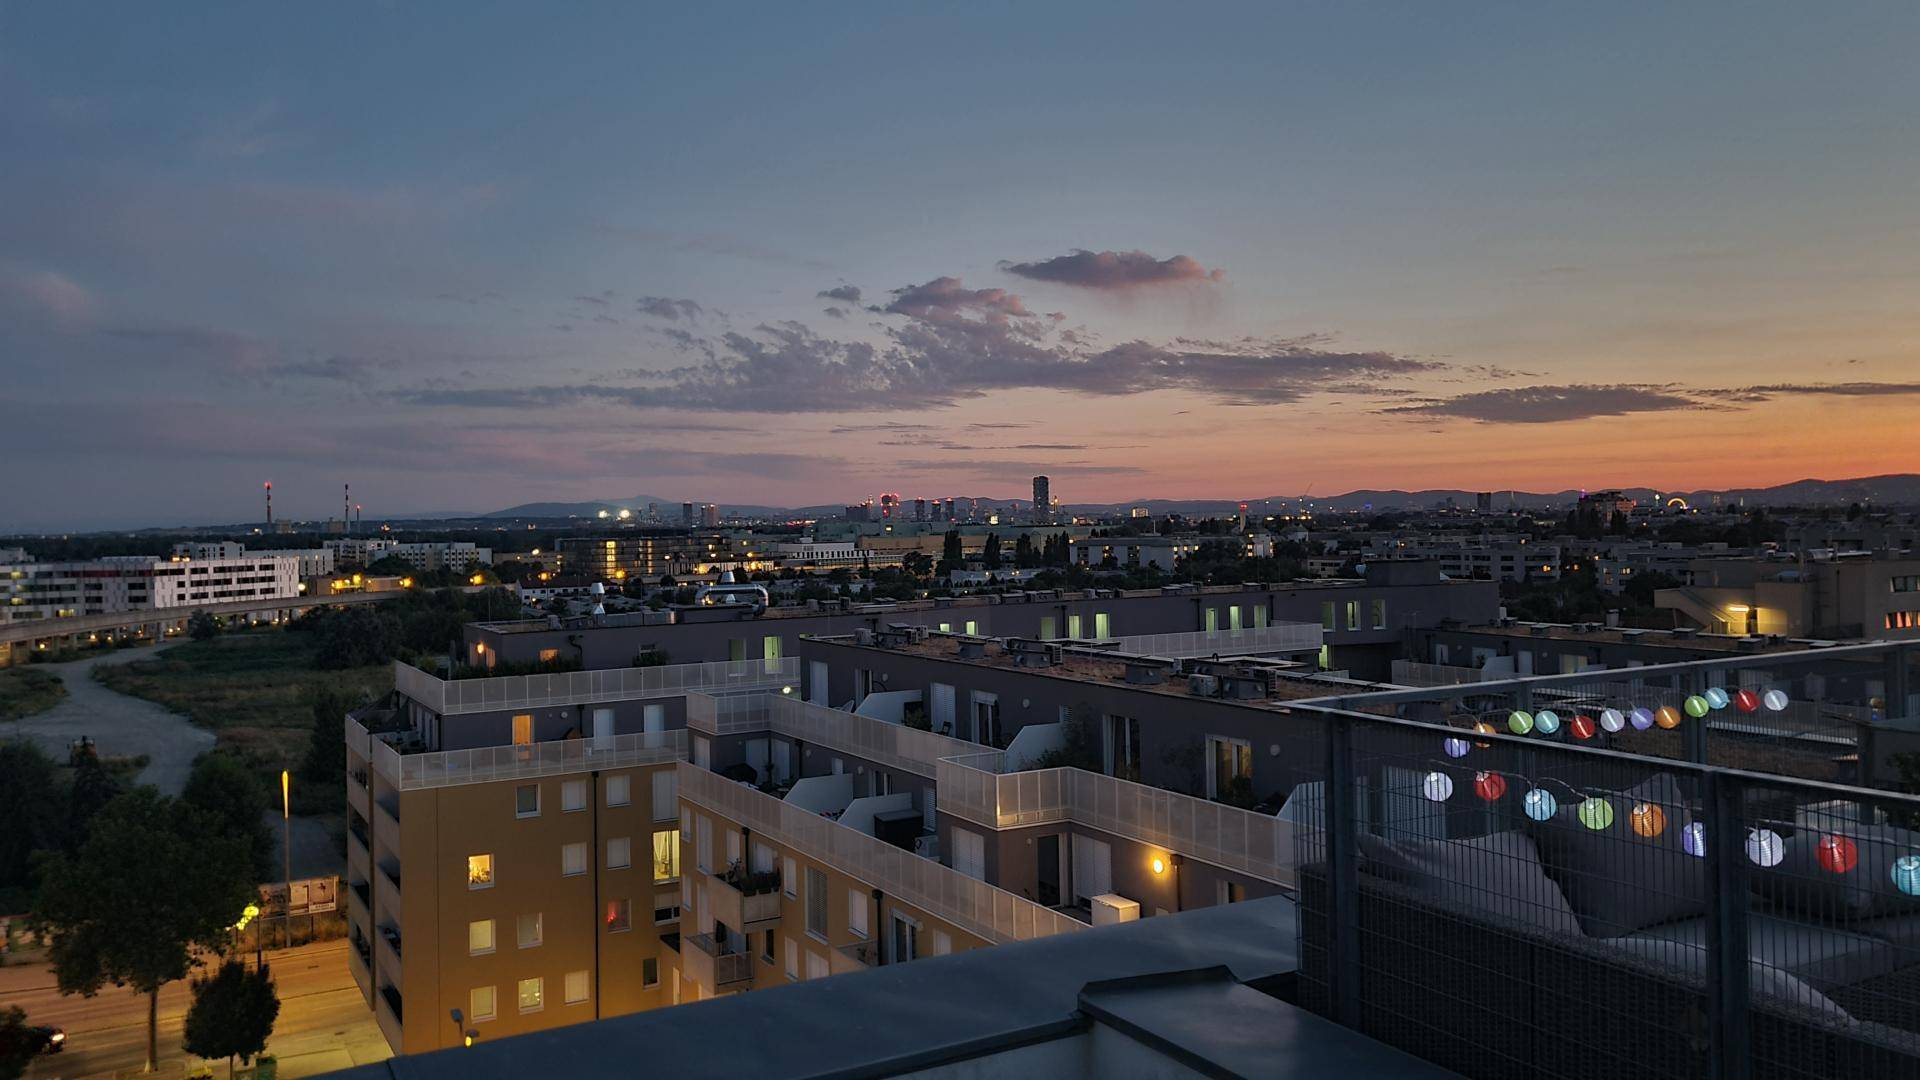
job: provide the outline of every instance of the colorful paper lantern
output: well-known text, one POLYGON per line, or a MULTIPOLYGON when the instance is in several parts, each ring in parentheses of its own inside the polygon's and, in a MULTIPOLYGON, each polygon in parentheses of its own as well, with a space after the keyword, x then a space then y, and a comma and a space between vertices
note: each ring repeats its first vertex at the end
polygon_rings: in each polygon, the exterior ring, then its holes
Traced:
POLYGON ((1682 721, 1681 713, 1671 706, 1663 706, 1654 713, 1654 722, 1662 729, 1670 730, 1678 727, 1682 721))
POLYGON ((1790 699, 1784 690, 1773 689, 1765 692, 1761 699, 1764 706, 1770 711, 1777 712, 1784 711, 1788 706, 1790 699))
POLYGON ((1705 690, 1704 695, 1710 707, 1715 710, 1722 709, 1728 706, 1730 699, 1728 692, 1724 688, 1715 687, 1705 690))
POLYGON ((1758 866, 1770 868, 1779 865, 1784 858, 1784 839, 1776 832, 1769 829, 1754 829, 1749 831, 1745 846, 1747 857, 1758 866))
POLYGON ((1912 896, 1920 896, 1920 856, 1908 855, 1894 860, 1891 870, 1891 878, 1896 888, 1902 893, 1912 896))
POLYGON ((1631 828, 1637 836, 1652 838, 1661 835, 1666 827, 1666 815, 1664 810, 1656 804, 1643 802, 1633 806, 1630 815, 1631 828))
POLYGON ((1507 720, 1508 729, 1515 735, 1526 735, 1532 731, 1535 723, 1534 718, 1530 713, 1520 710, 1512 711, 1507 720))
POLYGON ((1464 757, 1470 751, 1470 745, 1466 740, 1458 738, 1448 738, 1443 741, 1443 749, 1447 756, 1454 758, 1464 757))
POLYGON ((1601 727, 1609 733, 1616 733, 1622 731, 1626 725, 1626 719, 1620 710, 1610 708, 1604 710, 1600 713, 1599 720, 1601 727))
POLYGON ((1558 804, 1554 796, 1547 790, 1535 788, 1528 791, 1523 800, 1523 808, 1528 817, 1536 821, 1545 821, 1557 814, 1558 804))
POLYGON ((1741 689, 1734 692, 1733 697, 1733 704, 1740 712, 1750 714, 1756 712, 1761 705, 1760 696, 1750 689, 1741 689))
POLYGON ((1614 820, 1615 812, 1610 802, 1604 798, 1589 796, 1580 803, 1577 813, 1581 823, 1590 829, 1598 831, 1610 827, 1614 820))
POLYGON ((1548 735, 1555 734, 1561 726, 1561 721, 1557 714, 1550 710, 1540 710, 1534 714, 1534 721, 1537 732, 1548 735))
POLYGON ((1633 709, 1630 715, 1630 721, 1635 729, 1644 731, 1653 726, 1655 716, 1651 710, 1642 707, 1633 709))
POLYGON ((1695 857, 1704 858, 1707 852, 1706 841, 1706 833, 1703 822, 1691 822, 1682 829, 1682 847, 1687 854, 1695 857))
POLYGON ((1506 782, 1501 774, 1494 772, 1478 772, 1474 781, 1474 791, 1479 798, 1487 802, 1497 802, 1506 792, 1506 782))
POLYGON ((1859 855, 1857 845, 1850 837, 1834 834, 1822 836, 1816 847, 1816 858, 1820 866, 1830 873, 1843 874, 1852 870, 1858 865, 1859 855))
POLYGON ((1705 717, 1712 708, 1708 699, 1702 695, 1689 695, 1682 704, 1687 715, 1697 719, 1705 717))
MULTIPOLYGON (((1491 723, 1487 721, 1478 721, 1474 725, 1475 732, 1488 735, 1497 733, 1498 729, 1491 723)), ((1476 746, 1481 749, 1486 749, 1492 745, 1487 742, 1476 742, 1476 746)))
POLYGON ((1594 720, 1590 717, 1583 715, 1575 715, 1569 723, 1569 730, 1576 739, 1585 740, 1592 738, 1596 729, 1594 720))
POLYGON ((1453 795, 1454 785, 1450 776, 1437 770, 1427 773, 1423 783, 1423 791, 1426 798, 1432 801, 1439 802, 1447 801, 1453 795))

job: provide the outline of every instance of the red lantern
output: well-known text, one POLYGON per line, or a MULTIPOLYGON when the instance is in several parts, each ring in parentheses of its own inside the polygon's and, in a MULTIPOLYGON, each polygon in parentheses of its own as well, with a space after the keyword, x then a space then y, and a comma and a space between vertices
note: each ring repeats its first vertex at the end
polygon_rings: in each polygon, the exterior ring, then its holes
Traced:
POLYGON ((1733 702, 1740 712, 1750 714, 1758 711, 1761 704, 1760 696, 1754 691, 1747 689, 1740 689, 1733 694, 1733 702))
POLYGON ((1474 781, 1475 794, 1484 801, 1491 802, 1499 800, 1505 794, 1506 784, 1503 775, 1493 772, 1478 772, 1474 781))
POLYGON ((1853 870, 1858 864, 1858 852, 1856 843, 1850 838, 1839 835, 1826 835, 1819 840, 1816 850, 1816 858, 1821 867, 1831 873, 1841 874, 1853 870))
POLYGON ((1595 733, 1595 723, 1593 719, 1585 715, 1576 715, 1569 723, 1571 732, 1575 738, 1582 740, 1590 739, 1595 733))

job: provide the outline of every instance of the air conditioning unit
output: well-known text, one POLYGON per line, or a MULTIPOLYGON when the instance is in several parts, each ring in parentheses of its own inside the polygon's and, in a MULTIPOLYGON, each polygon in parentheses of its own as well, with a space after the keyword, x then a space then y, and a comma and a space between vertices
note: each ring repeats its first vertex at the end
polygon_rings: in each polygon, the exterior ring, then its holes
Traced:
POLYGON ((1188 692, 1194 696, 1217 696, 1219 689, 1219 680, 1215 675, 1193 674, 1188 676, 1188 692))
POLYGON ((1137 921, 1140 917, 1140 906, 1138 902, 1116 894, 1102 894, 1090 898, 1092 925, 1096 927, 1126 922, 1137 921))

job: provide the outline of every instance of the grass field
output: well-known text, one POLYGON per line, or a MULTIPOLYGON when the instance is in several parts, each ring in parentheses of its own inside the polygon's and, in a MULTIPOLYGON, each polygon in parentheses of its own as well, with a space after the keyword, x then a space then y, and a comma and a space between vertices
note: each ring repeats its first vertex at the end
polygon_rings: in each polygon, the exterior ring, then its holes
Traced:
POLYGON ((317 670, 312 663, 312 645, 309 636, 284 629, 222 635, 207 641, 177 644, 146 660, 97 668, 96 677, 115 691, 155 701, 216 732, 218 746, 241 752, 271 769, 297 769, 306 754, 313 722, 312 703, 317 690, 329 688, 359 699, 386 693, 393 686, 390 666, 382 665, 333 671, 317 670))
POLYGON ((51 709, 68 695, 60 676, 30 667, 16 667, 0 670, 0 720, 16 720, 51 709))

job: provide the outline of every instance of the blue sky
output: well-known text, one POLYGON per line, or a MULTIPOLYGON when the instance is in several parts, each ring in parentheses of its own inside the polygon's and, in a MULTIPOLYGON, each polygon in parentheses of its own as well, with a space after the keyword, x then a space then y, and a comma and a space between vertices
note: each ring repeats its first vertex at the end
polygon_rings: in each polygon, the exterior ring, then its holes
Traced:
POLYGON ((0 531, 247 518, 267 477, 292 513, 323 515, 348 479, 374 514, 645 493, 715 501, 801 503, 873 493, 1015 495, 1038 466, 1067 500, 1262 495, 1365 486, 1710 486, 1892 471, 1915 402, 1920 152, 1920 10, 1908 5, 1202 5, 740 6, 716 10, 608 5, 0 6, 0 403, 12 417, 0 449, 32 464, 0 517, 0 531), (1140 279, 1080 281, 1060 258, 1081 250, 1192 260, 1140 279), (933 307, 896 292, 952 279, 933 307), (819 295, 853 285, 858 303, 819 295))

